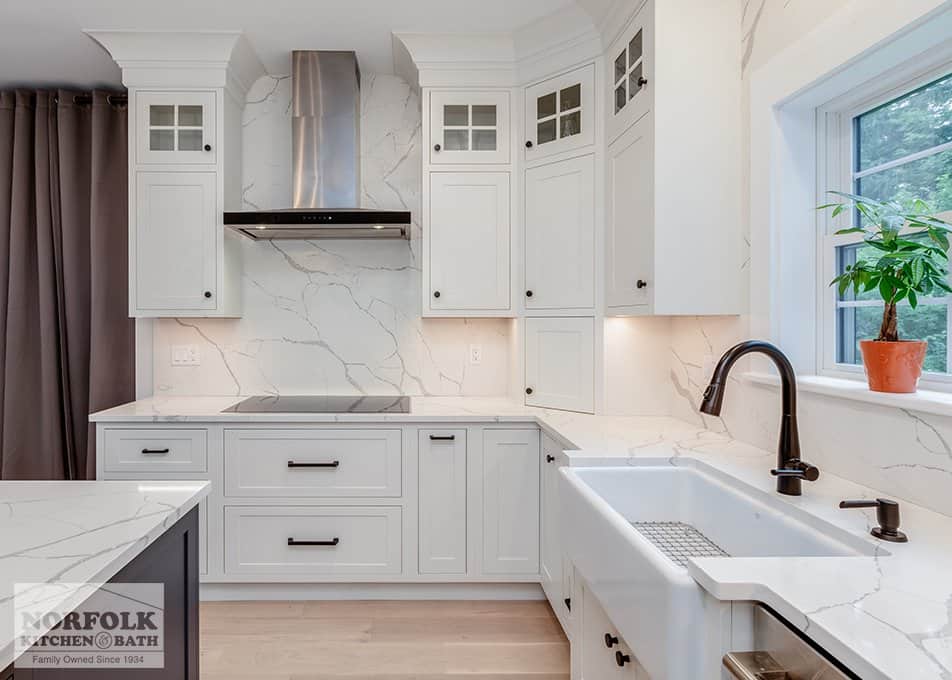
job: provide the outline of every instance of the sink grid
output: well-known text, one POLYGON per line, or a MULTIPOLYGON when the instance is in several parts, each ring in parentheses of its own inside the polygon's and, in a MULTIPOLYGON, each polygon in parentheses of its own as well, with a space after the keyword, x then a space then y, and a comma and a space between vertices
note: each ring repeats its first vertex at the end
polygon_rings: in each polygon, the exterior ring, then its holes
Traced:
POLYGON ((660 522, 632 522, 630 523, 669 559, 680 567, 686 567, 688 559, 694 557, 729 557, 729 554, 694 527, 685 523, 673 521, 662 521, 660 522))

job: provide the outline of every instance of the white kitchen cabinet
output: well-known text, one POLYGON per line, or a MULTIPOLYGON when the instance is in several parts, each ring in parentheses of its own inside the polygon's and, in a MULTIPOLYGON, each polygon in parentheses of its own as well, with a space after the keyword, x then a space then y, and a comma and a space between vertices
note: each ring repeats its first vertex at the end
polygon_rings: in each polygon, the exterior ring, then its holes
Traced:
POLYGON ((741 163, 736 150, 742 145, 737 103, 742 93, 739 79, 724 76, 735 71, 742 43, 732 0, 646 0, 613 40, 606 54, 606 144, 606 313, 611 316, 634 315, 732 315, 742 310, 741 163))
POLYGON ((594 409, 594 319, 590 317, 533 318, 526 319, 525 330, 526 405, 592 413, 594 409))
POLYGON ((645 116, 608 148, 608 202, 606 218, 606 305, 609 309, 648 305, 648 288, 655 283, 653 275, 653 194, 651 116, 645 116))
POLYGON ((135 175, 135 220, 130 233, 133 264, 130 272, 134 295, 130 296, 133 315, 140 310, 159 312, 216 310, 219 223, 216 176, 215 172, 140 172, 135 175))
POLYGON ((525 306, 527 310, 590 310, 594 309, 595 249, 595 204, 594 155, 587 155, 531 168, 525 173, 525 306))
POLYGON ((569 623, 571 611, 565 600, 571 597, 571 584, 566 576, 565 556, 562 549, 559 500, 559 469, 562 462, 562 447, 550 436, 543 434, 540 464, 541 492, 540 520, 541 526, 541 549, 540 570, 542 586, 552 608, 565 631, 570 635, 571 627, 569 623))
POLYGON ((595 66, 590 64, 530 86, 525 89, 525 156, 528 163, 553 154, 570 151, 593 145, 596 116, 595 109, 595 66))
POLYGON ((136 161, 140 164, 191 164, 212 165, 216 163, 217 146, 216 131, 216 96, 214 91, 188 91, 184 92, 166 91, 139 91, 135 95, 136 117, 137 125, 135 130, 136 148, 136 161))
POLYGON ((419 434, 419 570, 421 574, 465 574, 467 570, 467 442, 465 429, 442 430, 421 430, 419 434))
POLYGON ((486 91, 430 91, 430 163, 435 165, 452 164, 508 164, 510 157, 510 125, 509 92, 505 90, 490 90, 486 91))
POLYGON ((491 312, 503 315, 511 309, 511 289, 510 174, 505 172, 440 172, 430 174, 428 261, 427 275, 429 292, 427 305, 430 311, 491 312))
POLYGON ((539 475, 540 435, 538 429, 486 429, 483 436, 482 465, 483 469, 482 530, 482 571, 487 574, 504 575, 516 575, 539 574, 539 517, 540 483, 539 475))
POLYGON ((577 653, 581 656, 581 680, 649 680, 648 675, 640 665, 598 601, 583 584, 582 589, 580 641, 573 641, 573 655, 577 653))
POLYGON ((607 50, 605 62, 608 70, 607 134, 609 143, 613 141, 651 109, 652 105, 654 77, 654 40, 655 36, 654 19, 655 0, 650 0, 645 3, 618 37, 607 50))

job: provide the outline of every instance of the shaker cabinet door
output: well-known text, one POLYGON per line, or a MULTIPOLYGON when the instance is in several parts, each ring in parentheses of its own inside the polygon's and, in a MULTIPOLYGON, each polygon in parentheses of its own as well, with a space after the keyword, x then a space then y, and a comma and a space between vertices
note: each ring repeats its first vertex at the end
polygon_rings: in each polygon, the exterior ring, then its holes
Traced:
POLYGON ((430 174, 429 285, 429 309, 461 311, 507 311, 511 308, 510 277, 510 173, 440 173, 430 174))
POLYGON ((594 306, 595 203, 594 198, 594 156, 588 155, 532 168, 526 171, 525 194, 525 306, 527 310, 580 309, 591 310, 594 306))
POLYGON ((217 276, 216 254, 220 225, 217 197, 216 172, 167 173, 161 172, 138 172, 136 176, 136 221, 131 233, 133 256, 133 283, 130 303, 132 315, 161 315, 178 311, 215 310, 217 306, 216 286, 217 276))
POLYGON ((526 377, 526 405, 590 413, 594 412, 594 320, 590 317, 527 318, 525 355, 526 377))

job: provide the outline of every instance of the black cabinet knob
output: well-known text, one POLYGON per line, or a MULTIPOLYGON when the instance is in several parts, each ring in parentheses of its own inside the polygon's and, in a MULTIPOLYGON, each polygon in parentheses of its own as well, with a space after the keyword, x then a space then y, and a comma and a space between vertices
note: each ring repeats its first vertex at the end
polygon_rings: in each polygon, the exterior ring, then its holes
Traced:
POLYGON ((623 667, 631 661, 630 655, 624 654, 620 651, 616 651, 615 658, 616 663, 619 667, 623 667))
POLYGON ((531 140, 526 142, 525 144, 526 148, 531 148, 534 146, 532 141, 531 140))
POLYGON ((549 454, 547 454, 546 457, 546 462, 551 463, 555 461, 555 457, 549 454))
POLYGON ((207 299, 209 299, 213 296, 212 295, 211 291, 205 291, 204 293, 204 297, 207 299))
POLYGON ((618 637, 614 636, 610 633, 605 633, 604 639, 606 646, 610 649, 615 645, 619 643, 618 637))
POLYGON ((531 290, 527 290, 525 294, 526 296, 531 298, 533 295, 533 291, 531 290))
POLYGON ((205 144, 204 147, 204 149, 206 152, 211 151, 212 147, 210 144, 205 144))
POLYGON ((644 280, 639 279, 638 281, 637 279, 636 285, 637 289, 643 289, 647 287, 648 283, 644 280))
POLYGON ((648 82, 647 77, 646 79, 643 75, 641 78, 640 76, 637 82, 638 86, 641 87, 645 86, 648 82))
POLYGON ((434 147, 434 151, 439 152, 440 152, 442 148, 440 144, 436 144, 434 147))
POLYGON ((441 295, 440 291, 435 291, 433 294, 434 298, 440 298, 441 296, 441 295))
POLYGON ((528 396, 529 395, 533 394, 533 388, 529 387, 528 386, 525 390, 525 392, 528 396))

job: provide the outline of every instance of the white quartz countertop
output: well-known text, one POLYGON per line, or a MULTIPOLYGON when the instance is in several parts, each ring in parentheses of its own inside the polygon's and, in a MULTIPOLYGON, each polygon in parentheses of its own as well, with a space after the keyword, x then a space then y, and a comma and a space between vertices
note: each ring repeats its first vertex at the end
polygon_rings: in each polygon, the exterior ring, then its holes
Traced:
MULTIPOLYGON (((880 547, 873 557, 757 558, 710 558, 694 560, 688 569, 693 577, 717 599, 763 601, 865 680, 952 680, 952 518, 903 501, 901 505, 903 530, 911 536, 908 544, 881 543, 868 535, 875 523, 875 510, 839 510, 838 501, 849 498, 874 498, 885 495, 825 472, 816 483, 804 483, 803 497, 775 496, 823 521, 839 526, 880 547)), ((410 414, 224 414, 220 411, 241 399, 234 397, 154 397, 92 415, 92 421, 115 423, 190 422, 218 423, 435 422, 538 423, 547 433, 563 441, 570 465, 636 465, 661 459, 673 465, 692 465, 699 460, 757 489, 772 492, 776 482, 769 472, 777 455, 670 417, 597 416, 530 408, 502 398, 412 398, 410 414)))
POLYGON ((41 601, 47 612, 71 611, 91 594, 89 584, 100 584, 110 579, 208 495, 210 484, 202 481, 148 482, 120 481, 2 481, 0 485, 0 671, 14 661, 14 642, 23 632, 15 615, 14 591, 18 584, 41 584, 34 590, 42 592, 41 601))

